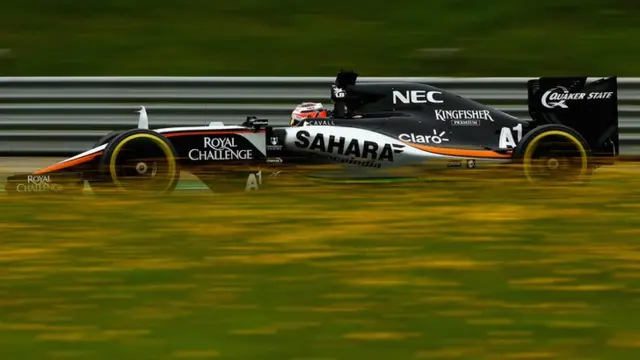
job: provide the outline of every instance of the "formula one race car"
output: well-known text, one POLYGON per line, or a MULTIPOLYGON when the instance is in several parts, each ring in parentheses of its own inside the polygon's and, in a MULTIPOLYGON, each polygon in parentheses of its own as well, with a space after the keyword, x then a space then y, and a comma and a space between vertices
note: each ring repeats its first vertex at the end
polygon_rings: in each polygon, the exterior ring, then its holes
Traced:
POLYGON ((177 127, 149 130, 146 109, 141 108, 138 129, 108 133, 92 149, 30 174, 20 174, 9 177, 5 189, 10 193, 80 191, 86 180, 93 191, 110 190, 122 191, 145 190, 163 193, 174 191, 182 170, 198 176, 212 191, 226 190, 230 186, 242 190, 256 190, 262 186, 265 172, 299 171, 299 166, 333 180, 369 180, 395 178, 415 178, 417 174, 455 168, 476 168, 492 163, 521 165, 523 179, 533 182, 582 182, 590 177, 594 168, 612 163, 619 152, 617 94, 617 77, 608 77, 587 84, 587 77, 543 78, 529 80, 527 84, 530 120, 521 119, 455 94, 423 83, 381 82, 356 83, 358 74, 341 70, 331 88, 331 98, 334 108, 330 116, 320 119, 311 116, 284 127, 269 126, 267 120, 250 117, 240 125, 211 124, 198 127, 177 127), (320 170, 327 164, 336 165, 330 170, 320 170))

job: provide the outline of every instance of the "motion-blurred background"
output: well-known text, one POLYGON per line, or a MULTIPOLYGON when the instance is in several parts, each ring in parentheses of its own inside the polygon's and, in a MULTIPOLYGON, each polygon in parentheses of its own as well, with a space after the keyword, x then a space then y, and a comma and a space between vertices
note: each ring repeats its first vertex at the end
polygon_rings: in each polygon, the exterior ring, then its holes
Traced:
MULTIPOLYGON (((416 185, 344 187, 303 182, 282 185, 276 192, 222 196, 186 191, 172 198, 30 197, 0 197, 0 360, 78 359, 83 360, 209 359, 288 360, 523 359, 640 360, 640 273, 638 165, 625 164, 599 170, 589 187, 532 190, 501 181, 437 182, 416 185)), ((333 77, 339 68, 352 68, 362 76, 542 76, 546 75, 637 76, 640 35, 638 0, 326 0, 322 1, 264 0, 0 0, 0 76, 252 75, 333 77)), ((52 84, 41 91, 54 100, 48 106, 27 83, 13 99, 3 87, 6 103, 0 104, 0 149, 48 152, 76 144, 83 150, 108 131, 134 127, 139 100, 156 89, 148 85, 129 93, 121 88, 81 90, 52 84), (86 92, 104 103, 80 108, 67 103, 86 92), (112 106, 120 91, 127 104, 112 106)), ((246 104, 199 110, 185 116, 182 105, 158 103, 150 106, 150 121, 154 126, 239 118, 260 107, 246 104)), ((622 121, 628 131, 637 129, 635 93, 629 90, 622 121)), ((0 159, 0 174, 15 171, 27 161, 0 159)), ((286 103, 266 113, 287 116, 295 104, 286 103)), ((53 163, 47 158, 36 166, 53 163)))
POLYGON ((51 75, 298 75, 333 76, 338 67, 356 68, 363 76, 530 76, 563 74, 631 76, 637 74, 637 57, 640 52, 639 6, 637 0, 457 0, 435 1, 414 0, 382 1, 360 0, 326 0, 319 2, 299 0, 105 0, 101 1, 57 0, 2 0, 0 8, 0 76, 51 75))

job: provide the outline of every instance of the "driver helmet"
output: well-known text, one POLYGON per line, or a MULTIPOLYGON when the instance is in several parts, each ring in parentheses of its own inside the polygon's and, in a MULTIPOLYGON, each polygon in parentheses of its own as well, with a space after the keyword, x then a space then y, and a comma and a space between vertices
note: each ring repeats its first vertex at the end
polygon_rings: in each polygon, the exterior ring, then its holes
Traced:
POLYGON ((295 126, 302 122, 304 119, 311 118, 328 118, 329 116, 328 111, 324 107, 322 103, 316 102, 303 102, 294 109, 291 114, 290 125, 295 126))

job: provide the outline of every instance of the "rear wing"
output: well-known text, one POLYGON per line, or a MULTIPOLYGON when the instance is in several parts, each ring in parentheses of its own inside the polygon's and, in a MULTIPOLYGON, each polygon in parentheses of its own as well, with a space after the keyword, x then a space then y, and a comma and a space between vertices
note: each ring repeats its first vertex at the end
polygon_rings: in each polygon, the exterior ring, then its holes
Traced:
POLYGON ((587 83, 588 77, 543 77, 538 79, 532 79, 527 82, 528 94, 528 109, 531 117, 537 125, 550 124, 562 124, 573 128, 583 136, 591 148, 593 157, 610 157, 619 155, 618 94, 617 77, 608 77, 587 83))

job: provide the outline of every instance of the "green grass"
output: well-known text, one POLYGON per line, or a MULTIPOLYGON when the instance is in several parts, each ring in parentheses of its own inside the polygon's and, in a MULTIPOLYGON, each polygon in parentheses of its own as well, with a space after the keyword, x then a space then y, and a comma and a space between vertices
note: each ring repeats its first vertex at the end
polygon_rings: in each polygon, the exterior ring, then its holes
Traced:
POLYGON ((402 0, 391 3, 359 0, 327 0, 315 3, 299 0, 187 0, 179 2, 140 0, 79 1, 74 0, 4 0, 0 6, 0 50, 0 76, 47 75, 297 75, 333 76, 340 67, 354 68, 364 76, 388 75, 393 76, 529 76, 567 74, 638 76, 637 58, 640 53, 640 29, 637 25, 639 9, 635 0, 550 0, 528 1, 498 0, 452 0, 442 1, 402 0))
POLYGON ((499 181, 355 186, 288 184, 258 194, 219 196, 193 191, 162 199, 95 197, 74 198, 6 197, 0 199, 2 241, 0 247, 0 342, 4 359, 163 359, 196 358, 253 359, 637 359, 640 354, 640 325, 635 317, 640 291, 637 170, 630 166, 600 170, 590 186, 565 190, 531 189, 499 181))

